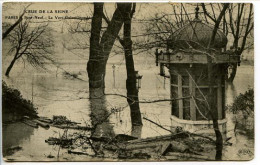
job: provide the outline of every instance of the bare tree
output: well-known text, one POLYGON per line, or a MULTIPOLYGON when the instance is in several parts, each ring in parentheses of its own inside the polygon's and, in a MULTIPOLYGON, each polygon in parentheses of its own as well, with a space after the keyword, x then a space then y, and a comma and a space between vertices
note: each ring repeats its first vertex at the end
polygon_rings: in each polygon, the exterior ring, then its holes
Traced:
MULTIPOLYGON (((234 49, 234 54, 240 56, 242 55, 243 51, 249 48, 248 41, 249 34, 252 32, 254 26, 253 15, 253 4, 237 3, 239 4, 230 4, 230 5, 227 11, 228 11, 228 15, 225 15, 219 24, 223 26, 223 31, 226 35, 231 34, 233 39, 232 46, 233 51, 234 49)), ((206 20, 208 17, 210 21, 214 24, 217 22, 216 17, 216 11, 221 9, 219 8, 221 8, 219 4, 207 4, 212 8, 208 10, 206 5, 203 3, 201 4, 206 20)), ((234 79, 236 74, 237 68, 237 63, 230 64, 233 66, 232 72, 229 78, 227 80, 232 83, 234 79)))
POLYGON ((14 52, 12 61, 11 62, 6 71, 5 76, 9 76, 10 72, 14 65, 17 60, 21 59, 30 63, 32 66, 37 67, 45 68, 44 65, 45 60, 51 60, 50 54, 51 55, 52 54, 52 50, 53 44, 52 38, 49 32, 47 29, 48 24, 42 24, 35 27, 30 27, 31 23, 28 21, 21 21, 18 25, 8 36, 8 38, 12 46, 11 47, 9 51, 9 53, 13 53, 14 52))
MULTIPOLYGON (((233 49, 235 50, 235 54, 241 56, 241 55, 246 48, 247 39, 254 26, 253 17, 253 4, 250 4, 249 11, 247 9, 247 4, 243 4, 245 3, 241 4, 237 4, 237 6, 235 6, 232 4, 230 5, 229 10, 229 25, 234 39, 233 44, 233 49), (235 12, 236 14, 236 15, 234 14, 235 12)), ((233 71, 228 79, 229 82, 233 82, 234 79, 236 74, 237 68, 237 64, 233 64, 233 71)))

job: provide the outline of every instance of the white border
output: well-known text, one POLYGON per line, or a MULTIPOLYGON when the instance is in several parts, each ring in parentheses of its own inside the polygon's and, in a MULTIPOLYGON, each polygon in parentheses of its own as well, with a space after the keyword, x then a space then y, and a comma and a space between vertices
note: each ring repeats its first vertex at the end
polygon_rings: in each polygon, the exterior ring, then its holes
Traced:
MULTIPOLYGON (((210 163, 211 164, 216 164, 220 165, 225 164, 246 164, 255 165, 260 164, 260 133, 257 131, 260 131, 260 111, 259 113, 260 105, 260 76, 256 73, 260 73, 260 56, 260 40, 260 1, 254 0, 231 0, 227 1, 223 0, 218 0, 213 1, 209 0, 200 1, 190 0, 150 0, 130 0, 132 1, 126 0, 90 0, 86 1, 86 0, 46 0, 4 0, 4 2, 99 2, 97 1, 104 2, 144 2, 157 3, 161 2, 165 3, 170 2, 183 2, 181 3, 190 2, 210 2, 223 3, 227 2, 234 3, 254 3, 254 26, 255 24, 254 31, 254 45, 255 55, 254 59, 255 63, 254 74, 255 74, 254 78, 255 102, 255 158, 250 161, 236 161, 206 162, 208 161, 202 162, 40 162, 30 163, 26 162, 12 163, 7 163, 2 160, 2 140, 0 145, 1 151, 1 160, 0 164, 8 164, 17 165, 15 164, 26 165, 28 164, 33 165, 40 165, 48 163, 49 164, 84 164, 99 165, 104 163, 108 165, 119 164, 131 165, 134 164, 150 165, 161 164, 165 165, 172 164, 181 164, 186 165, 195 164, 202 165, 210 163)), ((2 24, 2 5, 3 1, 1 1, 0 18, 2 24)), ((1 135, 0 139, 2 139, 2 122, 0 122, 0 129, 1 135)), ((0 52, 2 52, 2 43, 0 46, 0 52)), ((3 30, 0 29, 1 35, 3 30)), ((0 61, 2 65, 2 57, 0 61)), ((2 117, 2 113, 0 113, 0 117, 2 117)), ((0 70, 2 73, 2 66, 0 70)), ((2 108, 2 103, 0 103, 0 104, 2 108)), ((2 93, 1 87, 0 92, 2 93)), ((3 96, 1 94, 0 98, 3 96)), ((2 80, 2 75, 1 78, 2 80)))

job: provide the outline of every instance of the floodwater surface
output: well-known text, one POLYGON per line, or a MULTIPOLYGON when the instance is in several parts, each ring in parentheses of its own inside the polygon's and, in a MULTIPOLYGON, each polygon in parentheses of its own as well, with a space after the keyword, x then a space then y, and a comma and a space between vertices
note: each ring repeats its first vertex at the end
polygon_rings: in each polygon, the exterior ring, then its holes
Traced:
MULTIPOLYGON (((91 111, 95 111, 88 98, 88 82, 86 70, 86 62, 79 61, 74 63, 63 63, 60 68, 51 68, 49 72, 45 72, 27 69, 22 66, 16 66, 12 71, 10 78, 3 78, 7 83, 20 90, 24 98, 32 100, 38 109, 38 115, 52 118, 53 115, 64 115, 69 119, 81 123, 82 125, 91 124, 91 111), (81 80, 70 77, 64 77, 64 70, 77 74, 81 80)), ((6 160, 23 161, 71 161, 75 160, 88 161, 94 160, 94 158, 87 156, 81 156, 68 154, 66 149, 62 149, 56 146, 51 146, 44 142, 50 137, 58 137, 62 135, 63 130, 51 127, 47 130, 41 127, 37 129, 28 126, 22 123, 14 123, 7 125, 3 125, 3 146, 4 156, 6 160), (14 152, 7 152, 8 149, 19 146, 22 147, 14 152)), ((170 133, 160 128, 148 121, 143 120, 143 128, 132 128, 130 116, 130 110, 128 106, 127 101, 124 97, 110 95, 105 98, 104 105, 105 109, 110 112, 111 108, 120 108, 123 110, 112 114, 107 122, 99 128, 101 133, 126 134, 142 138, 169 134, 170 133)), ((139 90, 139 100, 146 100, 169 99, 170 93, 169 80, 159 76, 159 68, 154 65, 153 59, 147 62, 146 58, 140 58, 136 60, 136 68, 143 77, 141 81, 141 87, 139 90)), ((106 93, 110 94, 114 93, 126 95, 125 85, 126 73, 122 57, 117 59, 111 58, 108 63, 107 67, 106 84, 106 93), (115 71, 111 65, 115 65, 115 71)), ((226 103, 231 104, 236 96, 240 93, 244 93, 249 88, 254 86, 254 79, 253 66, 249 65, 241 65, 238 69, 233 85, 227 83, 226 90, 226 103)), ((225 147, 223 155, 223 159, 230 160, 249 159, 248 154, 241 153, 243 148, 253 148, 253 141, 241 135, 234 138, 232 132, 234 128, 232 121, 232 115, 228 113, 228 136, 232 136, 232 146, 225 147)), ((158 123, 166 128, 170 128, 171 107, 170 102, 159 102, 151 104, 140 104, 142 116, 152 120, 158 123)), ((72 132, 70 129, 68 133, 72 132)))

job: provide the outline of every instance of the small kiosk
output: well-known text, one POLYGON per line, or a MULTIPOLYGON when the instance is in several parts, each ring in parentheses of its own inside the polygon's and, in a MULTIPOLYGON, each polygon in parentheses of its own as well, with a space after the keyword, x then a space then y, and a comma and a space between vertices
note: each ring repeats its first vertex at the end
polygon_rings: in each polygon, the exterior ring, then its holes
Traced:
POLYGON ((173 99, 171 109, 171 125, 173 131, 180 128, 186 131, 194 132, 202 134, 214 134, 212 118, 212 114, 217 116, 219 128, 224 138, 226 137, 226 124, 227 122, 225 114, 225 77, 227 74, 227 70, 230 63, 240 63, 240 57, 234 53, 227 51, 223 51, 227 43, 227 37, 218 29, 213 45, 211 49, 207 49, 209 43, 211 39, 212 32, 214 28, 202 22, 198 17, 198 13, 197 11, 195 19, 189 22, 181 28, 171 34, 167 42, 167 47, 165 51, 160 51, 156 50, 156 62, 157 66, 160 65, 160 74, 165 77, 164 68, 165 67, 169 68, 170 78, 170 91, 171 99, 173 99), (210 56, 212 60, 212 65, 211 78, 212 76, 211 86, 213 89, 213 95, 209 95, 208 61, 208 56, 210 56), (214 105, 213 113, 210 112, 208 100, 210 96, 213 101, 214 105))

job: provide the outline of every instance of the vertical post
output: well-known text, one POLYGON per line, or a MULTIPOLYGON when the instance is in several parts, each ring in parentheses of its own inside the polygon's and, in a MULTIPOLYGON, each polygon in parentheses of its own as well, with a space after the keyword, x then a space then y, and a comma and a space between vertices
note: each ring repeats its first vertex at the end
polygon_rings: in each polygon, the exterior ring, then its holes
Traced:
POLYGON ((194 103, 195 99, 195 85, 193 81, 193 77, 191 77, 192 75, 192 73, 189 77, 189 89, 191 97, 190 100, 190 116, 192 121, 196 121, 196 112, 195 101, 194 103))
POLYGON ((218 118, 220 121, 223 117, 222 112, 223 111, 222 108, 222 83, 221 85, 222 81, 222 75, 218 75, 218 80, 217 84, 218 82, 217 95, 217 104, 218 108, 217 106, 218 114, 218 118))
POLYGON ((166 77, 164 75, 164 90, 165 88, 165 83, 166 77))
POLYGON ((160 76, 165 76, 164 64, 160 63, 160 76))
POLYGON ((34 88, 33 90, 34 82, 34 73, 32 76, 32 105, 33 103, 33 94, 34 90, 33 92, 34 88))
MULTIPOLYGON (((182 90, 182 77, 179 73, 178 76, 178 98, 182 98, 183 97, 182 90)), ((178 101, 179 105, 179 118, 182 119, 183 119, 183 99, 181 99, 178 101)))
MULTIPOLYGON (((173 72, 172 74, 171 69, 169 69, 170 75, 170 84, 169 82, 170 86, 170 98, 173 99, 172 94, 173 90, 172 92, 173 89, 172 84, 173 72)), ((173 115, 173 109, 172 111, 173 105, 173 101, 170 102, 171 106, 171 115, 173 115)))
POLYGON ((158 66, 158 55, 159 57, 158 49, 156 49, 156 54, 155 52, 156 60, 156 66, 158 66))
POLYGON ((113 86, 115 89, 115 67, 114 63, 112 67, 113 71, 113 86))

